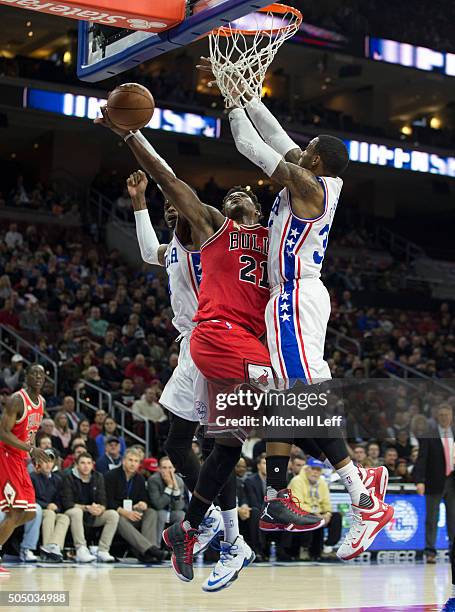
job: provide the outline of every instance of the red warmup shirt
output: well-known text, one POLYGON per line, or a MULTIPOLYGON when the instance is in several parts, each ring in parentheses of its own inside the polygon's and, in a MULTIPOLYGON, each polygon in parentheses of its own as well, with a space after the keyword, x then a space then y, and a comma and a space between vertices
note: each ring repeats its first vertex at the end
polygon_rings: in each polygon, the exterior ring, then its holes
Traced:
POLYGON ((222 320, 237 324, 252 332, 257 337, 261 337, 265 332, 265 309, 270 296, 267 273, 268 229, 258 224, 250 226, 241 225, 227 218, 221 228, 201 246, 202 279, 199 292, 199 306, 193 321, 222 320))

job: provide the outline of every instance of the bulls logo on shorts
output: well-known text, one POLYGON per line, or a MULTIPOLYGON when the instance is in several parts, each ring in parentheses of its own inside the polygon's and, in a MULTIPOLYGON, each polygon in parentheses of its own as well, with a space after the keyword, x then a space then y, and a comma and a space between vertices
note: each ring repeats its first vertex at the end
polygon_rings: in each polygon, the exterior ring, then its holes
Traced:
POLYGON ((9 505, 13 505, 14 502, 16 498, 17 493, 13 486, 8 482, 7 482, 4 487, 3 492, 4 496, 7 501, 9 505))

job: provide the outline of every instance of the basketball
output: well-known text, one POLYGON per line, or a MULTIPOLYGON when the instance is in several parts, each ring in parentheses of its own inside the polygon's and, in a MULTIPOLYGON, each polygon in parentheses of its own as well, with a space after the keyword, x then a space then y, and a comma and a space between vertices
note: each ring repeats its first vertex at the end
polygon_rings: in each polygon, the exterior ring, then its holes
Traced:
POLYGON ((117 127, 129 130, 134 130, 143 128, 151 120, 155 106, 154 98, 148 89, 141 85, 136 83, 126 83, 119 86, 113 91, 110 94, 107 101, 107 110, 109 118, 117 127))

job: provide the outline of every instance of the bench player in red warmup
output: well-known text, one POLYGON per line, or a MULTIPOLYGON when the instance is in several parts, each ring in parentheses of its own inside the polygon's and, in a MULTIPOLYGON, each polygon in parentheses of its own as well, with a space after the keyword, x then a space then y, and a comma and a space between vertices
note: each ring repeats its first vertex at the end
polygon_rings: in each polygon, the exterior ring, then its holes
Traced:
MULTIPOLYGON (((0 510, 6 513, 6 517, 0 525, 0 547, 7 541, 15 529, 29 521, 34 519, 36 511, 35 491, 26 467, 25 460, 29 454, 35 462, 48 461, 48 457, 44 451, 34 446, 35 435, 39 428, 42 420, 45 406, 45 401, 40 392, 45 380, 44 368, 40 365, 33 365, 28 368, 26 379, 26 387, 15 393, 8 400, 4 408, 0 424, 0 510)), ((9 573, 6 569, 0 567, 0 575, 5 575, 9 573)))

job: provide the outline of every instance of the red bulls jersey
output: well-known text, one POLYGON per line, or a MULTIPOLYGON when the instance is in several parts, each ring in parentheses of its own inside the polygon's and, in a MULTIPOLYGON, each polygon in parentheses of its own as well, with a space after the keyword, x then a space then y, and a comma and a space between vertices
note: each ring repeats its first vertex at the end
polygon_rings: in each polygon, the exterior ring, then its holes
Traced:
MULTIPOLYGON (((24 405, 24 411, 22 415, 16 422, 11 431, 18 439, 24 442, 31 443, 33 436, 38 430, 42 421, 44 412, 44 399, 40 394, 38 404, 34 404, 25 389, 21 389, 18 393, 21 395, 24 405)), ((12 447, 0 441, 0 449, 9 453, 19 455, 22 457, 27 457, 27 452, 12 447)))
POLYGON ((198 310, 194 319, 197 322, 218 319, 237 324, 251 331, 258 337, 265 333, 264 311, 269 298, 269 289, 267 275, 268 229, 258 224, 250 226, 241 225, 227 218, 221 228, 201 246, 202 281, 200 285, 198 310))

